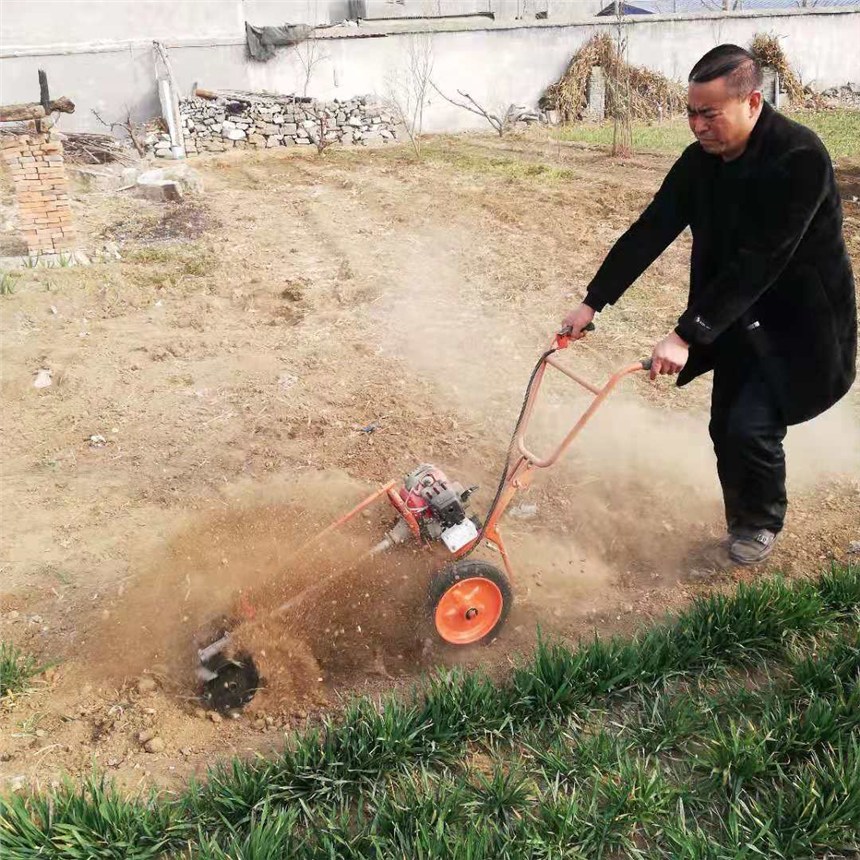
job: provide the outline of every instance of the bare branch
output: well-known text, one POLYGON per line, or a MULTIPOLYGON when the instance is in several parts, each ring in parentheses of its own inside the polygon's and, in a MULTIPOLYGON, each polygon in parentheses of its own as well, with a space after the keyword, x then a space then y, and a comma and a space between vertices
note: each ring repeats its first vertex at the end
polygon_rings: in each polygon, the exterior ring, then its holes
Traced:
POLYGON ((329 54, 319 50, 319 42, 315 37, 311 36, 299 44, 295 48, 296 54, 303 69, 304 74, 303 89, 302 95, 306 98, 313 71, 315 66, 329 58, 329 54))
POLYGON ((424 112, 433 64, 431 36, 424 33, 424 38, 412 37, 408 44, 405 74, 400 69, 388 78, 388 100, 399 122, 405 129, 417 158, 421 157, 421 143, 424 112))
POLYGON ((509 105, 504 115, 497 113, 492 113, 486 109, 471 95, 461 90, 457 90, 459 96, 467 101, 465 102, 458 101, 448 96, 431 80, 430 84, 441 97, 452 105, 459 107, 485 119, 498 134, 501 138, 519 116, 521 109, 513 104, 509 105))
POLYGON ((320 155, 331 145, 335 142, 335 138, 329 137, 325 113, 325 108, 314 103, 312 110, 317 121, 317 128, 309 130, 309 137, 316 147, 317 151, 320 155))
POLYGON ((112 131, 117 128, 124 130, 129 136, 138 154, 144 156, 146 151, 143 141, 138 138, 136 124, 132 122, 130 109, 126 107, 126 120, 123 122, 108 122, 94 109, 91 110, 97 120, 112 131))

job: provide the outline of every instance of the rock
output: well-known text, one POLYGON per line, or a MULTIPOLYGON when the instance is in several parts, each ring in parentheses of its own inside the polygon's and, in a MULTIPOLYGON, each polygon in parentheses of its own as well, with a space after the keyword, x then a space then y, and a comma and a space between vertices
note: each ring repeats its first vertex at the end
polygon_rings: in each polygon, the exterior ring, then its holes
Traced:
POLYGON ((153 169, 140 174, 137 181, 138 186, 151 182, 158 182, 166 180, 176 182, 182 192, 195 193, 202 193, 204 189, 202 178, 199 172, 185 162, 179 162, 168 167, 153 169))
POLYGON ((139 193, 143 198, 157 202, 177 202, 181 200, 183 196, 182 190, 176 181, 166 180, 153 181, 145 183, 138 182, 138 187, 139 193))
POLYGON ((52 383, 52 372, 50 369, 42 368, 37 371, 36 379, 33 384, 35 388, 44 388, 49 387, 52 383))
MULTIPOLYGON (((111 241, 104 243, 101 253, 102 259, 114 259, 119 260, 121 257, 119 246, 116 242, 111 241)), ((134 181, 136 182, 137 173, 134 170, 135 176, 134 181)))
POLYGON ((853 541, 849 543, 847 551, 850 554, 856 554, 860 553, 860 540, 856 540, 858 541, 853 541))
POLYGON ((221 715, 215 711, 211 711, 208 715, 210 720, 214 723, 220 723, 223 719, 221 715))
POLYGON ((137 683, 137 690, 139 694, 146 694, 154 692, 157 688, 156 680, 148 677, 141 677, 137 683))
POLYGON ((532 519, 538 515, 538 508, 536 504, 532 503, 523 503, 508 510, 508 515, 517 519, 532 519))
POLYGON ((280 137, 272 135, 267 138, 266 148, 272 148, 280 146, 280 137))
POLYGON ((246 135, 244 131, 236 128, 233 128, 226 131, 222 132, 223 137, 227 139, 236 141, 245 139, 246 135))
POLYGON ((141 730, 138 735, 138 743, 144 744, 156 737, 157 731, 153 728, 141 730))
POLYGON ((162 752, 165 748, 165 742, 159 737, 154 737, 143 746, 147 753, 157 753, 162 752))
POLYGON ((297 133, 298 129, 298 125, 292 121, 291 123, 284 123, 280 129, 280 133, 287 135, 293 135, 297 133))

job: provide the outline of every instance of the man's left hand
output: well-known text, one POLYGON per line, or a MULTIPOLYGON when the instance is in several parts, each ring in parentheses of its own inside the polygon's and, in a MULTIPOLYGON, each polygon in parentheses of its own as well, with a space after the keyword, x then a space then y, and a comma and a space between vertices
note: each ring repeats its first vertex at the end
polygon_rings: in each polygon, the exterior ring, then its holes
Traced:
POLYGON ((652 353, 651 360, 650 380, 655 380, 658 374, 663 375, 674 375, 681 371, 687 362, 689 350, 689 344, 673 331, 654 346, 652 353))

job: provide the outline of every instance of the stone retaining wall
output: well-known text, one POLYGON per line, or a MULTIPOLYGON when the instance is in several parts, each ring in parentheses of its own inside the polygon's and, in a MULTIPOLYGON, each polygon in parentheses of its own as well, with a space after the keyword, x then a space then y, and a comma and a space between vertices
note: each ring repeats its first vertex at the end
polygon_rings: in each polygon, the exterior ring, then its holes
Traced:
MULTIPOLYGON (((398 126, 390 112, 378 100, 368 96, 342 101, 322 102, 292 97, 244 96, 240 99, 225 97, 214 100, 195 98, 179 101, 187 155, 210 151, 218 152, 233 148, 266 148, 314 145, 322 134, 325 140, 338 143, 364 145, 392 142, 398 138, 398 126)), ((170 158, 170 140, 167 134, 148 136, 146 144, 159 157, 170 158)))

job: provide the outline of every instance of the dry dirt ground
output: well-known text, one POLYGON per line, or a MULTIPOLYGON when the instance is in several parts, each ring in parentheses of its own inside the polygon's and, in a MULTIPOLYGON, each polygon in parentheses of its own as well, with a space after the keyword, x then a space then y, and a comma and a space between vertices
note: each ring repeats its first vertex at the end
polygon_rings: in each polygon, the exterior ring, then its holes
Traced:
MULTIPOLYGON (((604 406, 559 466, 539 476, 524 501, 538 505, 535 519, 508 516, 503 524, 517 570, 513 613, 498 640, 480 651, 448 653, 426 636, 421 604, 433 559, 405 550, 373 566, 349 562, 391 519, 381 507, 318 552, 292 557, 303 538, 381 483, 430 460, 466 484, 478 483, 477 512, 490 502, 530 368, 610 245, 654 192, 670 161, 641 155, 621 163, 598 151, 527 137, 504 140, 473 137, 434 140, 419 164, 403 149, 233 155, 196 161, 205 191, 176 204, 156 204, 88 183, 77 188, 75 210, 93 266, 24 270, 10 295, 2 295, 2 555, 0 559, 0 637, 55 663, 28 692, 0 705, 0 774, 2 789, 105 770, 125 786, 175 784, 223 756, 263 750, 351 693, 410 686, 436 666, 463 663, 501 673, 544 632, 567 638, 630 631, 708 591, 761 572, 704 574, 691 554, 721 531, 719 496, 707 432, 708 379, 682 390, 634 377, 604 406), (259 611, 245 632, 271 684, 238 719, 214 720, 198 706, 189 676, 194 635, 236 602, 246 592, 259 611), (274 625, 265 611, 335 570, 345 575, 312 591, 296 610, 274 625), (153 754, 142 749, 141 732, 161 738, 153 754), (39 369, 51 370, 51 386, 33 387, 39 369)), ((860 538, 860 401, 855 390, 835 410, 789 435, 791 514, 772 567, 794 574, 815 573, 860 538)), ((597 332, 563 356, 595 379, 648 352, 684 307, 688 241, 683 236, 618 305, 599 316, 597 332)), ((551 381, 532 437, 546 445, 572 422, 587 401, 560 377, 551 381)), ((845 232, 856 268, 860 271, 860 207, 847 201, 845 232)), ((855 188, 859 171, 848 164, 839 176, 855 188)))

